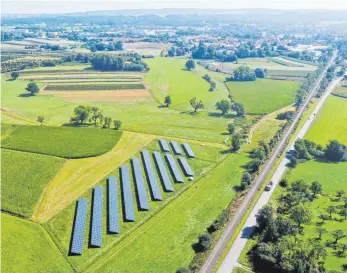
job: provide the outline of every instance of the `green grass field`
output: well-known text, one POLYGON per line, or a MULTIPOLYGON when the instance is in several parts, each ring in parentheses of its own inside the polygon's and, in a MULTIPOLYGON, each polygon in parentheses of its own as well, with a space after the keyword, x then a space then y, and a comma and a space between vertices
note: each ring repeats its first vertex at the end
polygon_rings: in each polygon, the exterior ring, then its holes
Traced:
POLYGON ((86 84, 49 84, 43 89, 46 91, 86 91, 90 90, 97 91, 113 90, 134 89, 145 89, 144 85, 140 83, 106 83, 108 84, 102 83, 88 83, 86 84))
POLYGON ((240 102, 244 105, 247 114, 267 114, 293 103, 295 99, 296 93, 300 86, 300 82, 288 81, 264 79, 257 79, 256 81, 250 82, 228 82, 227 84, 230 91, 235 101, 240 102))
POLYGON ((319 144, 325 145, 331 140, 337 140, 341 142, 346 145, 347 143, 347 110, 347 99, 334 96, 330 96, 325 103, 322 110, 318 113, 315 121, 311 128, 306 136, 307 139, 314 141, 319 144))
POLYGON ((1 272, 26 272, 30 273, 45 272, 50 273, 59 272, 64 273, 73 272, 70 266, 64 258, 52 240, 42 226, 29 221, 20 219, 1 212, 1 247, 1 272))
POLYGON ((15 150, 32 152, 42 154, 51 155, 68 158, 76 158, 96 156, 107 152, 113 148, 121 137, 121 132, 113 130, 105 130, 94 128, 53 127, 43 126, 6 125, 3 125, 3 132, 2 147, 15 150))
POLYGON ((339 96, 347 99, 347 86, 340 86, 340 87, 336 89, 331 93, 337 96, 339 96))
POLYGON ((28 217, 32 216, 35 206, 39 199, 45 187, 62 167, 65 161, 64 159, 55 157, 16 151, 1 149, 1 154, 2 158, 1 162, 2 182, 2 209, 8 211, 28 217))
POLYGON ((288 77, 306 77, 310 71, 306 70, 288 70, 270 69, 272 70, 268 70, 268 74, 271 78, 271 76, 288 77))

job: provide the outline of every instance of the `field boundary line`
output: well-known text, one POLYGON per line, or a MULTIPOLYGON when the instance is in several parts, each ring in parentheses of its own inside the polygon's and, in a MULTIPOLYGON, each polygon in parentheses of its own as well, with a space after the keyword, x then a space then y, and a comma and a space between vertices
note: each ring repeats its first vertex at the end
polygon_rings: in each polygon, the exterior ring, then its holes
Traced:
POLYGON ((342 95, 334 93, 331 93, 331 95, 335 96, 340 98, 347 99, 347 95, 342 95))
POLYGON ((11 112, 6 110, 2 108, 1 110, 1 114, 9 118, 16 120, 18 120, 31 125, 38 125, 37 122, 27 119, 16 114, 11 113, 11 112))

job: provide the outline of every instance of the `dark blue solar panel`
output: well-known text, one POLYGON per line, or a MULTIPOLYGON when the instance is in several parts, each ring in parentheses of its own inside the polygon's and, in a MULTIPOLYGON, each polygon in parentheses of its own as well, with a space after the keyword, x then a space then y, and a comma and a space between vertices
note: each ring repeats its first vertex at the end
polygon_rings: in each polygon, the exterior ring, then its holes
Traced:
POLYGON ((190 177, 194 176, 194 172, 193 171, 189 165, 187 159, 183 157, 180 157, 178 160, 185 175, 186 176, 190 176, 190 177))
POLYGON ((164 189, 167 191, 169 191, 173 192, 174 190, 169 176, 163 160, 161 154, 158 152, 154 152, 153 154, 155 159, 160 176, 164 185, 164 189))
POLYGON ((137 158, 133 158, 131 161, 133 169, 134 176, 136 184, 137 191, 139 202, 140 209, 145 210, 149 210, 149 206, 147 193, 146 190, 143 176, 141 171, 141 167, 140 160, 137 158))
POLYGON ((102 226, 103 198, 103 187, 99 186, 94 187, 93 196, 93 202, 92 217, 91 238, 90 244, 93 246, 97 247, 101 247, 102 241, 102 226))
POLYGON ((175 182, 183 183, 184 181, 184 180, 175 161, 174 157, 170 154, 166 154, 166 159, 169 165, 171 171, 174 177, 175 182))
POLYGON ((111 233, 120 233, 119 219, 118 212, 118 192, 116 178, 111 176, 108 179, 108 214, 109 212, 108 219, 108 231, 111 233))
POLYGON ((135 214, 134 209, 132 192, 130 180, 128 167, 126 166, 121 166, 120 171, 121 169, 121 177, 123 192, 123 197, 125 212, 125 220, 130 221, 135 221, 135 214))
POLYGON ((161 139, 159 141, 162 151, 166 152, 170 152, 169 146, 168 145, 166 141, 167 140, 161 139))
POLYGON ((172 141, 170 142, 173 149, 174 153, 178 155, 182 155, 182 151, 180 147, 176 141, 172 141))
POLYGON ((161 194, 153 167, 152 162, 150 158, 150 156, 147 150, 144 150, 141 152, 144 165, 147 176, 151 189, 152 195, 155 200, 162 200, 162 198, 161 194))
POLYGON ((77 203, 77 207, 76 212, 72 238, 71 253, 81 255, 83 251, 84 239, 86 221, 87 213, 87 199, 85 198, 80 198, 77 203))
POLYGON ((182 145, 186 153, 189 158, 194 158, 196 157, 194 153, 189 145, 190 144, 184 143, 182 145))

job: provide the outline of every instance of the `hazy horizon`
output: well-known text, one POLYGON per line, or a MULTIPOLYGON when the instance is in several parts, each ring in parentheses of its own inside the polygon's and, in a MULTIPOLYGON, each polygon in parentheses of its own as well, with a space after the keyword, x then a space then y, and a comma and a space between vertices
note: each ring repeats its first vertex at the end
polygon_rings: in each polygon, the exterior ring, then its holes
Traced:
POLYGON ((116 0, 110 1, 73 1, 65 0, 57 1, 53 0, 39 1, 24 0, 16 1, 3 0, 1 4, 1 14, 50 14, 67 13, 93 11, 116 10, 147 9, 183 8, 191 9, 195 8, 202 9, 249 9, 253 8, 272 9, 294 10, 296 9, 347 10, 347 0, 271 0, 249 0, 239 1, 217 0, 213 1, 207 0, 192 0, 188 1, 180 0, 159 0, 137 1, 139 0, 121 1, 116 0))

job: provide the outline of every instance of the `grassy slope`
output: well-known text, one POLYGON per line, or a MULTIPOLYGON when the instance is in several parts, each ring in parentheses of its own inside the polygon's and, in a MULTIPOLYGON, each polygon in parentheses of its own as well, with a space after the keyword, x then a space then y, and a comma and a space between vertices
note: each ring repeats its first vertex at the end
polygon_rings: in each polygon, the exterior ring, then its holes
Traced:
POLYGON ((293 103, 295 99, 296 92, 299 88, 300 84, 299 82, 289 81, 276 80, 262 79, 257 79, 257 81, 249 82, 228 82, 227 84, 232 95, 235 101, 243 103, 246 111, 246 113, 259 114, 264 114, 269 113, 288 105, 293 103))
POLYGON ((320 111, 316 120, 309 131, 306 137, 307 139, 312 140, 322 145, 328 144, 329 140, 335 139, 341 142, 346 145, 347 143, 347 110, 347 99, 341 98, 334 96, 330 96, 325 103, 322 110, 320 111))
POLYGON ((242 167, 248 160, 244 153, 230 156, 207 175, 190 187, 183 193, 166 207, 155 215, 129 236, 118 244, 109 252, 103 255, 86 271, 91 272, 96 270, 102 272, 174 272, 179 266, 187 266, 191 261, 194 255, 191 244, 196 242, 197 238, 229 203, 235 194, 233 187, 238 184, 241 176, 244 171, 242 167), (153 248, 157 251, 148 251, 153 248))
POLYGON ((1 272, 36 272, 62 272, 72 272, 72 270, 59 251, 45 230, 40 225, 24 220, 2 213, 1 214, 1 235, 2 239, 1 256, 1 272))
POLYGON ((8 150, 1 149, 2 157, 1 163, 2 181, 2 209, 28 217, 32 215, 36 203, 39 199, 45 187, 63 165, 65 161, 64 159, 55 157, 8 150))
POLYGON ((94 128, 53 127, 41 126, 24 126, 4 125, 2 129, 7 137, 2 139, 2 147, 17 150, 69 158, 73 158, 88 157, 103 154, 112 149, 118 141, 121 135, 121 132, 113 130, 102 130, 94 128))

